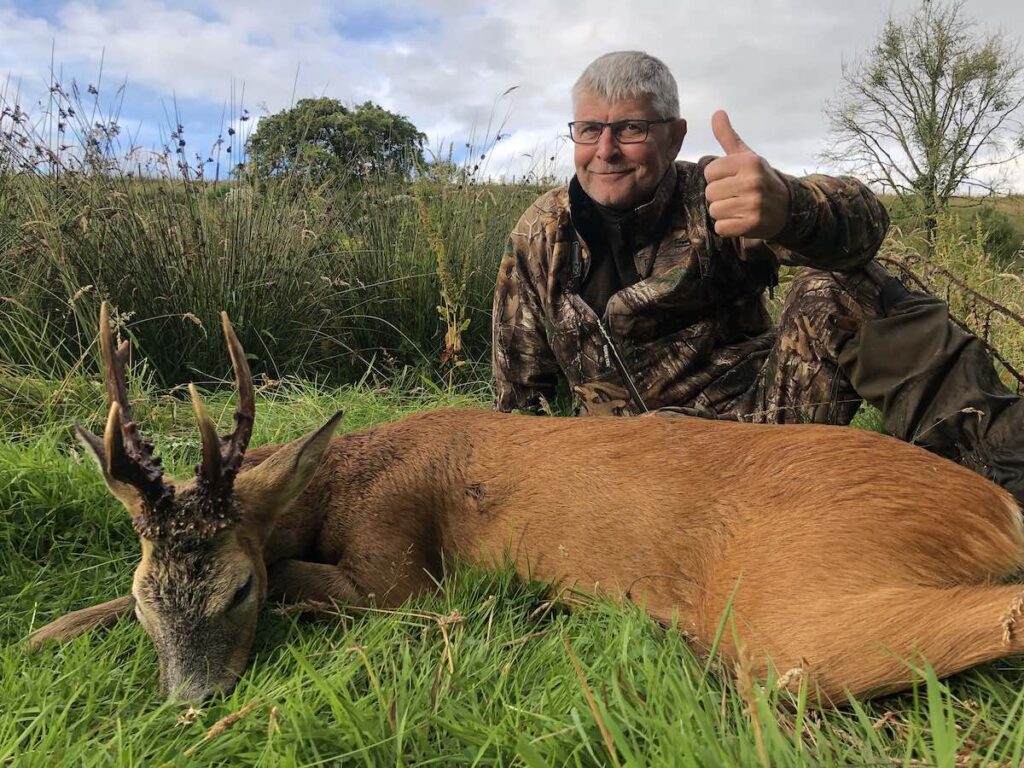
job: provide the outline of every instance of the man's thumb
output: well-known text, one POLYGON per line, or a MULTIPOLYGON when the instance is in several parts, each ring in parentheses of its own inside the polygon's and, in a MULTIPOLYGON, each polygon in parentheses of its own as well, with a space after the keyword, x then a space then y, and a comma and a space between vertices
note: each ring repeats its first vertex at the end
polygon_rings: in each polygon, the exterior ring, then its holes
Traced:
POLYGON ((742 140, 732 126, 727 113, 723 110, 717 110, 712 117, 712 130, 715 138, 728 155, 752 151, 742 140))

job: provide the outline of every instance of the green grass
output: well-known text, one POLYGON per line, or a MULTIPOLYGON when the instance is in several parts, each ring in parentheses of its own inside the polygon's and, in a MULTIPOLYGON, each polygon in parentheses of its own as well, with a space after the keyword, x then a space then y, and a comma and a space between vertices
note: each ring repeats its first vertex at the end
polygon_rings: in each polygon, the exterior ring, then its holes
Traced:
MULTIPOLYGON (((639 610, 596 601, 571 613, 549 602, 543 585, 520 583, 507 572, 458 571, 439 593, 418 598, 395 613, 348 610, 332 616, 302 617, 267 607, 261 620, 251 665, 233 694, 213 700, 190 722, 178 722, 187 712, 158 695, 156 655, 140 627, 133 620, 30 655, 20 643, 29 632, 63 612, 126 593, 139 550, 125 512, 106 491, 94 467, 70 444, 64 424, 50 423, 44 406, 29 432, 8 431, 0 446, 0 765, 340 765, 737 765, 760 765, 763 756, 773 765, 843 764, 955 766, 971 755, 981 764, 1016 765, 1024 756, 1023 663, 1008 660, 940 683, 925 674, 915 692, 823 715, 772 688, 738 686, 730 669, 708 666, 692 654, 679 632, 652 624, 639 610), (208 742, 203 737, 219 719, 242 710, 245 716, 208 742), (579 661, 582 680, 574 668, 569 650, 579 661), (612 741, 613 759, 601 731, 612 741)), ((287 440, 317 426, 339 407, 346 412, 343 430, 359 429, 425 408, 447 405, 484 406, 487 392, 460 394, 404 383, 406 394, 357 388, 331 392, 287 383, 260 395, 254 444, 287 440)), ((197 436, 187 405, 176 397, 140 394, 143 426, 162 451, 171 471, 188 472, 198 456, 197 436)), ((68 399, 62 412, 98 426, 99 410, 86 396, 68 399)), ((223 424, 229 422, 232 403, 215 395, 211 409, 223 424)))

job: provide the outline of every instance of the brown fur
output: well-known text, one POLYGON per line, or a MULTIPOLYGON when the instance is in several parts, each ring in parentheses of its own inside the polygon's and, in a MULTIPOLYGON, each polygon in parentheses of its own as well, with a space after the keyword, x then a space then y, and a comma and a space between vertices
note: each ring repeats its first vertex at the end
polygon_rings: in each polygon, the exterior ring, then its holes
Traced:
MULTIPOLYGON (((699 647, 710 647, 731 599, 731 622, 763 675, 771 662, 780 671, 802 666, 826 699, 896 690, 910 681, 909 664, 927 659, 941 676, 1022 650, 1018 633, 1004 642, 1003 617, 1024 587, 996 584, 1021 566, 1024 550, 1020 510, 1006 491, 955 464, 886 436, 833 427, 750 425, 689 419, 546 419, 472 411, 445 410, 414 416, 392 425, 334 439, 307 490, 279 516, 264 545, 272 594, 293 599, 399 603, 411 594, 432 587, 445 559, 464 559, 490 566, 511 558, 521 575, 642 603, 656 620, 678 621, 699 647)), ((252 450, 246 464, 252 467, 275 449, 252 450)), ((722 652, 735 654, 732 630, 724 632, 722 652)))
MULTIPOLYGON (((159 603, 165 612, 147 625, 162 658, 177 652, 166 628, 191 611, 204 622, 220 621, 244 575, 253 572, 259 597, 397 605, 414 593, 433 588, 445 562, 467 560, 489 567, 511 561, 521 575, 641 604, 659 622, 677 621, 698 648, 708 649, 727 614, 720 651, 734 658, 739 638, 760 674, 799 668, 825 702, 898 690, 911 680, 910 666, 928 661, 940 676, 1024 650, 1024 626, 1016 630, 1024 585, 1000 585, 1024 563, 1021 511, 1008 493, 966 469, 895 439, 842 427, 752 425, 687 418, 563 419, 517 416, 478 410, 442 410, 413 416, 393 424, 328 440, 335 424, 287 446, 252 449, 235 481, 234 496, 242 522, 210 541, 207 553, 190 551, 189 574, 207 568, 209 578, 189 581, 173 552, 145 542, 135 590, 141 619, 159 603), (174 615, 153 594, 163 589, 190 603, 174 615)), ((231 685, 244 664, 255 620, 253 613, 233 645, 214 627, 210 635, 230 645, 202 663, 220 669, 185 692, 197 697, 231 685)), ((46 637, 69 636, 89 623, 75 620, 65 628, 40 630, 46 637)), ((99 606, 96 615, 109 621, 112 609, 99 606)), ((130 603, 106 603, 127 611, 130 603)))

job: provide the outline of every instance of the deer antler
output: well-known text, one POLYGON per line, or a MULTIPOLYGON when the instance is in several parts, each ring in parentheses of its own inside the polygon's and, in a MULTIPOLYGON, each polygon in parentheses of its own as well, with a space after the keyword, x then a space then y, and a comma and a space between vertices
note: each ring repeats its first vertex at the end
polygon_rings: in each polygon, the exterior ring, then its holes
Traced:
POLYGON ((107 472, 111 478, 130 485, 137 489, 148 506, 154 510, 161 510, 174 498, 174 488, 163 481, 163 474, 159 458, 153 456, 153 446, 142 438, 135 425, 128 397, 124 368, 128 353, 128 342, 124 341, 115 350, 107 302, 102 302, 100 314, 99 336, 108 400, 109 413, 104 438, 104 454, 107 472))
POLYGON ((254 391, 251 374, 243 349, 234 331, 226 312, 221 312, 221 324, 232 362, 238 394, 238 403, 234 417, 235 428, 231 434, 223 438, 218 436, 215 426, 196 388, 190 384, 190 392, 197 417, 202 440, 202 463, 197 466, 197 475, 211 500, 219 504, 225 504, 230 494, 252 432, 255 412, 254 391))

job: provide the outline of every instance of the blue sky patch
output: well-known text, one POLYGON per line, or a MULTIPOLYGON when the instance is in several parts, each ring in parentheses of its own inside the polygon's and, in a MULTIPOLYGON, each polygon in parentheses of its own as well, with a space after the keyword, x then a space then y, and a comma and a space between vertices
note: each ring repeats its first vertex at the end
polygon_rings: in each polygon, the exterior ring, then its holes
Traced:
POLYGON ((439 31, 441 27, 441 19, 412 15, 399 16, 387 14, 383 9, 366 7, 345 13, 336 21, 335 30, 345 39, 363 42, 376 42, 389 40, 407 33, 424 31, 429 32, 439 31))
POLYGON ((44 19, 48 21, 54 21, 58 17, 60 9, 66 4, 67 0, 0 0, 0 8, 13 8, 19 15, 24 16, 44 19))

